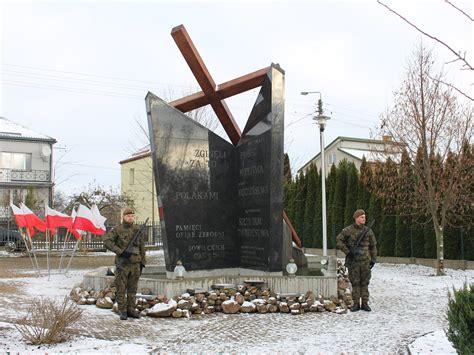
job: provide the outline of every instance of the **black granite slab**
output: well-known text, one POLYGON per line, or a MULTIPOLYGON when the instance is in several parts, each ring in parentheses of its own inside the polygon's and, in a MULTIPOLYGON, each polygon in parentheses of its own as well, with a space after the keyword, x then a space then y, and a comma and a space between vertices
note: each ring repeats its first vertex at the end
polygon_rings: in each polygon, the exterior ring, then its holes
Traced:
POLYGON ((284 73, 278 66, 272 66, 263 84, 238 145, 238 191, 239 199, 238 222, 238 235, 240 240, 241 256, 241 267, 266 271, 282 271, 282 242, 283 226, 282 221, 283 199, 283 146, 284 114, 283 87, 284 73))
POLYGON ((162 209, 161 219, 166 269, 172 272, 177 261, 181 260, 187 271, 196 270, 239 267, 268 271, 282 271, 282 263, 283 155, 283 127, 284 113, 283 90, 284 72, 276 65, 272 65, 261 89, 240 140, 236 147, 174 108, 150 92, 146 98, 154 172, 158 196, 162 209))
POLYGON ((153 164, 158 194, 163 210, 162 232, 163 237, 166 269, 172 272, 179 259, 188 271, 206 269, 239 267, 238 241, 235 237, 236 211, 237 194, 234 187, 236 183, 236 151, 233 145, 207 129, 149 92, 146 99, 148 109, 153 164))

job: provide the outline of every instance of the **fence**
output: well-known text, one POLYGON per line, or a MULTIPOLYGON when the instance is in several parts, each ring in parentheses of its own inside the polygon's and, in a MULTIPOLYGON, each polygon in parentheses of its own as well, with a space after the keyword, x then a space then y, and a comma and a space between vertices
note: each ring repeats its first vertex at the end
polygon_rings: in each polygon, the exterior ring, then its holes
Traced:
MULTIPOLYGON (((74 249, 76 242, 75 237, 71 235, 67 236, 67 230, 64 228, 58 228, 57 234, 53 235, 50 241, 49 250, 62 250, 66 246, 66 249, 74 249), (66 245, 65 244, 66 236, 67 238, 66 245)), ((143 232, 144 234, 144 241, 146 246, 162 247, 163 243, 161 233, 161 228, 159 223, 147 223, 146 227, 143 232)), ((19 238, 17 225, 8 218, 0 219, 0 232, 2 233, 0 236, 0 245, 10 241, 16 242, 19 238)), ((106 251, 103 245, 103 236, 93 235, 90 233, 86 233, 82 238, 77 247, 80 250, 106 251)), ((36 250, 43 250, 47 249, 47 244, 45 236, 45 233, 37 232, 33 238, 33 244, 36 250)), ((111 230, 114 227, 107 226, 107 232, 111 230)), ((143 223, 137 222, 136 225, 142 225, 143 223)))
MULTIPOLYGON (((418 233, 415 225, 410 225, 405 235, 399 239, 400 244, 397 251, 396 242, 396 236, 392 234, 390 235, 382 235, 377 227, 373 228, 377 242, 378 256, 389 257, 424 258, 429 259, 436 258, 436 237, 434 233, 431 229, 418 233), (393 243, 392 250, 388 252, 381 247, 384 238, 391 238, 393 243)), ((462 227, 446 227, 444 230, 444 255, 445 259, 474 261, 474 239, 472 230, 466 229, 462 227)), ((305 237, 304 229, 299 235, 305 248, 322 249, 322 238, 316 243, 314 239, 305 237)), ((337 244, 336 239, 337 235, 340 231, 337 232, 334 225, 329 225, 327 236, 327 248, 333 250, 337 244)))

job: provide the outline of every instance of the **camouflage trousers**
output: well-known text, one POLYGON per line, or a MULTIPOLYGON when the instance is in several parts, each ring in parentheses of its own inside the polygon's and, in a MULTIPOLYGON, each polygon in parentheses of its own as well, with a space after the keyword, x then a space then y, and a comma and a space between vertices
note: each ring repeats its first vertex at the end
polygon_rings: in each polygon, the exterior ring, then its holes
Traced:
POLYGON ((368 288, 371 276, 371 270, 369 266, 371 260, 359 260, 354 262, 349 268, 349 278, 352 285, 352 297, 355 302, 359 302, 359 299, 362 298, 362 302, 368 302, 369 298, 369 292, 368 288))
POLYGON ((138 284, 138 281, 140 277, 140 263, 121 263, 116 265, 116 274, 114 282, 117 290, 116 295, 116 299, 118 306, 119 312, 129 312, 134 310, 136 305, 136 296, 138 284))

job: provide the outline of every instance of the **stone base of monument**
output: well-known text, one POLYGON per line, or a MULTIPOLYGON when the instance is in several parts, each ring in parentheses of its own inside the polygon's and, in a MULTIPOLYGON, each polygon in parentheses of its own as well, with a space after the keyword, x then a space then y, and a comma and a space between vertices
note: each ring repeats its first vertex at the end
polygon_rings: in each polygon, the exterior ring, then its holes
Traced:
MULTIPOLYGON (((301 294, 311 291, 326 297, 337 296, 338 292, 337 287, 337 277, 335 268, 329 267, 324 272, 324 276, 311 276, 311 271, 306 275, 290 277, 281 273, 266 273, 261 271, 244 269, 226 269, 220 270, 221 274, 213 273, 217 270, 186 273, 184 279, 173 279, 167 278, 165 267, 157 265, 147 265, 139 281, 138 290, 148 287, 154 295, 162 294, 169 298, 183 293, 190 289, 200 289, 209 290, 211 285, 222 284, 231 284, 235 285, 242 284, 249 281, 256 282, 261 282, 267 284, 270 289, 277 293, 297 293, 301 294)), ((107 276, 107 269, 110 267, 101 267, 85 275, 83 279, 84 286, 99 290, 112 283, 114 278, 113 276, 107 276)))

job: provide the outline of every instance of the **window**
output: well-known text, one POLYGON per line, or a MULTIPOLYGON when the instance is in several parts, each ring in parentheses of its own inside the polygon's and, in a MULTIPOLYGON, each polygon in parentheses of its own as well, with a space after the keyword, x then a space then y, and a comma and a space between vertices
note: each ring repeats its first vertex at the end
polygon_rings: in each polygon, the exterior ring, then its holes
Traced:
POLYGON ((336 153, 331 153, 333 154, 329 154, 328 158, 328 162, 327 164, 329 165, 336 164, 337 160, 336 157, 336 153))
POLYGON ((134 173, 135 169, 133 168, 132 167, 129 171, 129 183, 130 185, 134 185, 135 181, 134 183, 134 175, 135 175, 134 173))
POLYGON ((31 153, 24 153, 4 152, 0 152, 0 168, 8 169, 21 170, 31 170, 31 163, 32 157, 31 153))

